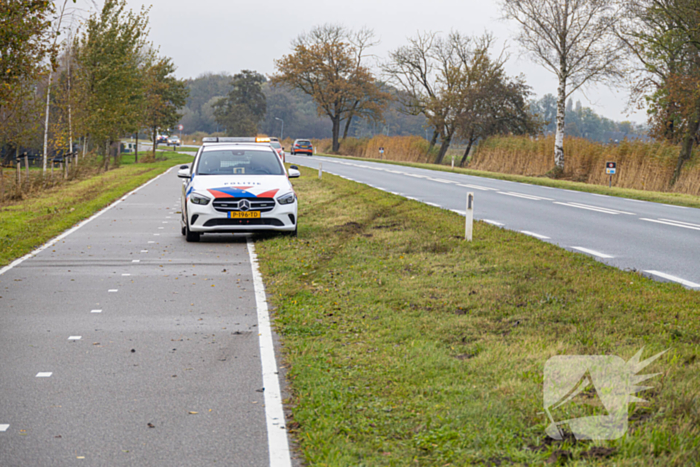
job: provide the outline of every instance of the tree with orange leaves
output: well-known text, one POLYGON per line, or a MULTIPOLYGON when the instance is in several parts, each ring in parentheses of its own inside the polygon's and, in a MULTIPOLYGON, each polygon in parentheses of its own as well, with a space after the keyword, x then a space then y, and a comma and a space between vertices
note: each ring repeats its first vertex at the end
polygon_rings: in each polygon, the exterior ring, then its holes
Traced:
POLYGON ((316 103, 319 115, 327 115, 332 121, 333 152, 339 151, 341 125, 344 121, 343 139, 347 136, 348 130, 354 118, 370 120, 382 120, 382 113, 391 96, 383 91, 371 72, 363 63, 367 49, 372 46, 373 33, 367 29, 355 33, 335 24, 316 27, 306 34, 302 34, 293 42, 294 52, 276 60, 277 74, 272 77, 272 84, 280 84, 298 89, 311 96, 316 103))

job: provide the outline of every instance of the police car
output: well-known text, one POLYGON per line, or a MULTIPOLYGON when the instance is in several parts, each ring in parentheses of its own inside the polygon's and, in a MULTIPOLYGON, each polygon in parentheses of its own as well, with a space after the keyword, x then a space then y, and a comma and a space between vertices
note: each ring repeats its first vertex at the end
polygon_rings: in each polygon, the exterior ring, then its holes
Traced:
POLYGON ((188 242, 197 242, 204 233, 277 232, 297 236, 297 198, 289 179, 301 176, 298 168, 294 166, 287 172, 276 151, 270 147, 269 141, 262 142, 252 138, 203 138, 203 145, 196 154, 194 161, 190 166, 181 166, 177 176, 183 180, 181 204, 181 221, 182 233, 188 242))

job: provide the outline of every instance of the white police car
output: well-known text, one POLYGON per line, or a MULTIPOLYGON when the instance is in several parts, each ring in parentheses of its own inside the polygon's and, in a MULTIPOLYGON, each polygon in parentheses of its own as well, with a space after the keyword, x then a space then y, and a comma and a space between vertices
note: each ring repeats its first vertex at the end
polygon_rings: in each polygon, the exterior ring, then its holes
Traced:
POLYGON ((258 143, 255 138, 205 138, 191 166, 181 166, 178 177, 183 178, 181 220, 182 232, 188 242, 198 241, 203 233, 234 233, 274 231, 296 236, 297 232, 297 198, 289 179, 300 177, 300 172, 294 166, 287 172, 276 152, 268 143, 258 143))

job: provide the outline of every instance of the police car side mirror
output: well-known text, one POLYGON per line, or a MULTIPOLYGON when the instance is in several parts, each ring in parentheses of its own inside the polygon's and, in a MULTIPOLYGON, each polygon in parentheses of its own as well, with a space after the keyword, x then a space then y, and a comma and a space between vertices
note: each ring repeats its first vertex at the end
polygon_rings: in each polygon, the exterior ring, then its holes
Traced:
POLYGON ((294 168, 292 168, 290 167, 288 174, 289 178, 299 178, 301 175, 300 171, 294 168))
POLYGON ((189 168, 185 168, 178 171, 178 178, 187 179, 191 178, 190 177, 189 168))

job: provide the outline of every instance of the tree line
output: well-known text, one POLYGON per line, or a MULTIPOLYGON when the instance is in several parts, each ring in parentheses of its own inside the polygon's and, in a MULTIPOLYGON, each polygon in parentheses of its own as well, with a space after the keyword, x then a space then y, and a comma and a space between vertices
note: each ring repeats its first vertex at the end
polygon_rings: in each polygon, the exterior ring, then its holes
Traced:
MULTIPOLYGON (((493 50, 494 40, 491 35, 467 36, 455 31, 445 35, 430 32, 420 33, 408 39, 408 44, 395 50, 379 66, 382 75, 375 77, 367 63, 368 51, 375 43, 372 31, 352 31, 337 25, 318 26, 292 41, 292 52, 275 61, 277 70, 271 80, 273 85, 283 85, 307 94, 315 102, 318 114, 330 119, 334 151, 338 150, 340 140, 346 136, 355 119, 367 122, 381 121, 391 101, 399 101, 405 114, 422 115, 431 131, 430 146, 440 145, 436 162, 440 163, 454 138, 468 142, 463 162, 473 144, 493 134, 538 134, 548 127, 554 132, 553 164, 556 173, 565 168, 564 136, 566 132, 599 139, 613 132, 609 123, 580 108, 566 107, 573 93, 587 86, 600 83, 618 87, 631 81, 630 102, 631 106, 647 104, 652 135, 681 145, 673 183, 700 138, 700 0, 499 0, 503 16, 518 24, 517 41, 533 60, 556 76, 558 83, 556 94, 546 96, 546 102, 531 104, 531 89, 521 76, 508 76, 503 69, 507 56, 493 50), (398 93, 387 93, 386 84, 391 84, 398 93)), ((622 124, 616 133, 628 134, 640 130, 622 124)))
POLYGON ((105 0, 103 7, 77 22, 67 0, 58 3, 40 0, 20 0, 4 3, 0 13, 0 27, 4 32, 0 37, 0 143, 10 155, 18 156, 23 150, 40 148, 44 176, 53 153, 60 152, 67 166, 68 157, 75 165, 83 157, 95 152, 103 155, 103 168, 108 170, 111 156, 116 157, 115 147, 122 137, 147 129, 154 141, 158 130, 176 125, 181 117, 178 111, 185 104, 188 94, 186 83, 174 77, 175 67, 171 59, 159 55, 157 48, 148 41, 148 8, 135 12, 127 8, 126 0, 105 0))

